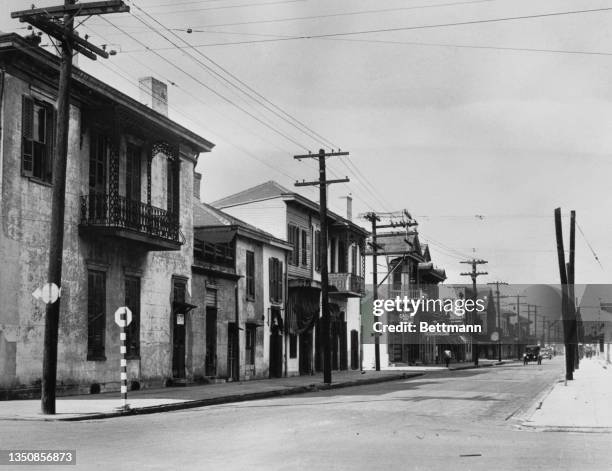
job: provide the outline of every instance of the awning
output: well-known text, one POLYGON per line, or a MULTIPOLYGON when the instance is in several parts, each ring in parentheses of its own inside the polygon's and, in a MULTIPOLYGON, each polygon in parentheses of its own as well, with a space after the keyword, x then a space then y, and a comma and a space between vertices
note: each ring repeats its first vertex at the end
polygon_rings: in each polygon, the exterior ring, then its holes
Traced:
POLYGON ((312 328, 319 317, 320 309, 320 290, 316 288, 300 288, 289 290, 287 305, 287 321, 289 333, 294 334, 300 334, 312 328))
POLYGON ((208 229, 200 228, 194 230, 194 239, 201 241, 218 244, 223 243, 227 243, 231 242, 234 238, 236 234, 236 230, 222 228, 208 229))
POLYGON ((186 314, 197 307, 196 305, 190 304, 185 302, 175 301, 174 301, 172 305, 173 307, 173 312, 176 313, 186 314))
POLYGON ((440 336, 436 336, 436 343, 439 345, 463 345, 468 343, 467 337, 461 335, 455 334, 449 334, 451 335, 440 336))

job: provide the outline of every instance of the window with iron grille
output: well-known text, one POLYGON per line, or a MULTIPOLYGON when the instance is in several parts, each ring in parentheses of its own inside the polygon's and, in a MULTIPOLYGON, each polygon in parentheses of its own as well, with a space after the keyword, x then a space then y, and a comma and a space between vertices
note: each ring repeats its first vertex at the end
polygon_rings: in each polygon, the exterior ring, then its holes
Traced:
POLYGON ((125 305, 132 311, 132 322, 126 327, 126 357, 134 359, 140 357, 140 280, 138 277, 126 276, 125 281, 125 305))
POLYGON ((48 183, 52 180, 53 139, 54 127, 54 109, 52 105, 48 103, 34 99, 29 96, 23 96, 22 103, 22 175, 30 177, 48 183))
POLYGON ((269 281, 270 301, 276 303, 282 302, 283 298, 283 270, 282 263, 279 259, 275 258, 269 258, 269 281))
POLYGON ((307 258, 308 254, 308 242, 307 231, 302 229, 301 234, 301 263, 303 266, 307 266, 308 262, 307 258))
POLYGON ((251 300, 255 300, 255 254, 251 251, 246 251, 246 293, 247 299, 251 300))
POLYGON ((289 264, 294 266, 298 266, 300 261, 300 240, 299 242, 300 229, 296 226, 292 225, 288 225, 288 242, 293 248, 289 255, 289 264))
POLYGON ((105 332, 106 328, 105 273, 100 271, 88 270, 88 329, 87 360, 105 360, 105 332))
POLYGON ((245 332, 246 338, 245 356, 246 356, 245 360, 247 365, 255 365, 256 335, 256 325, 248 324, 247 323, 245 332))

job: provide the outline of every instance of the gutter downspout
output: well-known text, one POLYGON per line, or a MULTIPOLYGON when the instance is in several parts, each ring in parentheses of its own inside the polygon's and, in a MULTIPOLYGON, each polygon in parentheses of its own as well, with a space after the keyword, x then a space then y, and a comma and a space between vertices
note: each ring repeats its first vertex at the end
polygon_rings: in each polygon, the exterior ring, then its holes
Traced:
POLYGON ((284 254, 285 265, 284 276, 284 287, 283 291, 284 297, 284 317, 283 324, 284 330, 283 334, 284 339, 283 343, 284 349, 284 376, 287 377, 288 375, 288 350, 287 345, 289 334, 287 319, 288 293, 288 253, 285 249, 284 254))

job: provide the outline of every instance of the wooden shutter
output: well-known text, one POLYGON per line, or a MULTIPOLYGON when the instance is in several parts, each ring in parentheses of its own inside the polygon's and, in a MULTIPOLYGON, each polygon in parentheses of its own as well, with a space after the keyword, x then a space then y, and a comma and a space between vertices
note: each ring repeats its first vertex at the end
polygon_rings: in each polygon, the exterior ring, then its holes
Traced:
POLYGON ((282 302, 283 298, 283 265, 282 261, 278 260, 277 261, 277 273, 276 277, 277 291, 277 300, 278 302, 282 302))
POLYGON ((216 308, 217 306, 217 293, 218 295, 217 289, 206 288, 206 292, 206 299, 205 299, 207 308, 208 307, 212 307, 216 308))
POLYGON ((24 95, 22 99, 22 174, 32 177, 34 164, 33 163, 33 124, 34 102, 32 98, 24 95))

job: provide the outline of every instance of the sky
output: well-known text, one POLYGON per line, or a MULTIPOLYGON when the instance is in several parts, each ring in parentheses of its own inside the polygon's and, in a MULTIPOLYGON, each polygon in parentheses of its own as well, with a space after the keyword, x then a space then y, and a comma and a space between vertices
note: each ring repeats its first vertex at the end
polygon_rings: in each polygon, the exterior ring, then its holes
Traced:
MULTIPOLYGON (((358 215, 364 212, 407 210, 417 219, 421 243, 429 243, 434 263, 445 269, 450 283, 470 281, 459 274, 470 267, 459 262, 473 256, 489 261, 479 282, 500 280, 515 284, 559 282, 553 213, 555 207, 562 207, 567 249, 570 210, 577 210, 576 283, 608 283, 612 267, 612 223, 607 212, 612 206, 609 175, 612 170, 612 85, 612 4, 601 0, 176 0, 130 0, 131 12, 86 19, 77 29, 92 42, 117 51, 116 55, 93 62, 80 56, 79 67, 138 99, 138 78, 152 75, 169 84, 169 116, 217 145, 211 153, 201 155, 196 169, 203 174, 202 198, 207 203, 271 179, 316 201, 317 189, 294 188, 294 181, 318 178, 315 160, 298 162, 292 156, 325 147, 349 151, 351 156, 329 158, 330 178, 349 176, 351 183, 330 185, 330 208, 343 215, 346 195, 352 194, 355 222, 369 227, 358 215)), ((32 1, 4 0, 0 12, 0 31, 28 34, 23 25, 9 15, 32 1)), ((38 8, 58 4, 59 0, 33 1, 38 8)))

